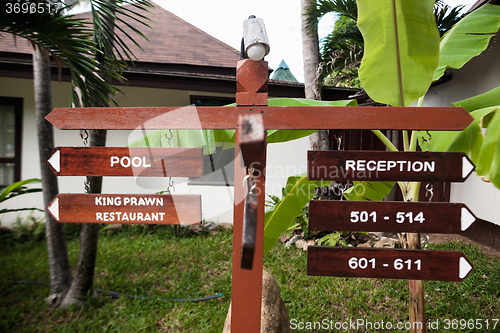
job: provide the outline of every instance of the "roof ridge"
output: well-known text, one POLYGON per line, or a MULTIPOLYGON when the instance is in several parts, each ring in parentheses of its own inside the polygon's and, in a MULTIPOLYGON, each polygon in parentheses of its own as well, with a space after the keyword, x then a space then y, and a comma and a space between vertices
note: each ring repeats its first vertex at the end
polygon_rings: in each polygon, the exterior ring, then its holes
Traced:
POLYGON ((155 8, 160 7, 161 9, 175 17, 176 19, 185 23, 193 28, 199 32, 207 36, 214 41, 224 47, 232 51, 239 52, 238 50, 232 47, 226 43, 213 36, 201 29, 187 21, 182 18, 174 13, 158 5, 152 1, 149 1, 155 4, 155 8))

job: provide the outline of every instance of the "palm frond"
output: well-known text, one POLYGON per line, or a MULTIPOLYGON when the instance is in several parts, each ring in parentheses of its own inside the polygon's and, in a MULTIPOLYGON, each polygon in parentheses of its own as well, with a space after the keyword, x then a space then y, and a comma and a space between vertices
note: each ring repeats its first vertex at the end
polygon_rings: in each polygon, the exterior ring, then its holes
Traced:
POLYGON ((147 28, 151 28, 147 22, 153 22, 144 13, 150 13, 148 9, 155 8, 153 4, 145 0, 117 0, 113 1, 105 0, 92 0, 92 15, 95 32, 94 41, 98 49, 110 59, 109 64, 117 71, 121 71, 122 68, 127 67, 126 60, 132 63, 137 59, 125 41, 117 35, 114 30, 116 29, 123 33, 127 40, 131 42, 141 49, 139 44, 124 28, 128 29, 140 37, 149 40, 141 31, 125 20, 125 18, 129 18, 147 28))
POLYGON ((340 17, 344 16, 350 18, 355 21, 357 20, 357 5, 355 0, 318 0, 316 6, 311 6, 308 12, 308 25, 313 29, 317 29, 319 21, 323 16, 329 13, 337 13, 340 17))
MULTIPOLYGON (((49 53, 59 67, 63 64, 69 69, 73 86, 79 88, 73 89, 70 99, 73 106, 94 105, 109 105, 108 96, 115 94, 119 90, 102 80, 107 75, 117 78, 119 74, 100 67, 99 61, 93 59, 93 55, 100 52, 94 45, 92 38, 94 30, 87 25, 85 20, 76 18, 72 15, 64 16, 61 11, 51 13, 45 12, 24 13, 20 10, 17 14, 13 11, 0 16, 0 31, 24 38, 31 42, 34 46, 45 52, 49 53), (78 96, 77 89, 81 90, 81 96, 78 96)), ((46 0, 32 0, 32 2, 45 4, 46 0)))

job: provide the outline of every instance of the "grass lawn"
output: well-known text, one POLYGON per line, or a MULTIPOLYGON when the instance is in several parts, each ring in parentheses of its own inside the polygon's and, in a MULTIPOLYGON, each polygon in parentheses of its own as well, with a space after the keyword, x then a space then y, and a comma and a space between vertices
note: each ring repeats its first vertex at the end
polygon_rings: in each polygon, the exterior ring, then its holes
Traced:
MULTIPOLYGON (((45 299, 49 294, 49 288, 41 285, 13 284, 12 281, 30 281, 49 282, 49 274, 46 245, 44 241, 0 245, 0 332, 221 332, 230 302, 231 292, 231 259, 232 233, 222 232, 217 235, 205 235, 177 238, 162 230, 152 233, 135 227, 111 236, 100 235, 95 284, 99 289, 152 298, 148 299, 115 297, 100 291, 100 298, 89 300, 83 309, 56 310, 46 307, 45 299), (219 294, 223 297, 197 302, 178 302, 171 299, 197 298, 219 294)), ((290 315, 295 323, 306 322, 365 320, 370 322, 405 321, 408 317, 408 289, 406 280, 329 278, 306 276, 306 253, 294 247, 288 249, 279 244, 264 260, 265 269, 275 276, 290 315)), ((439 329, 428 332, 500 332, 500 323, 493 328, 496 319, 500 319, 500 261, 486 257, 477 247, 458 243, 446 243, 433 248, 459 250, 464 252, 474 266, 474 270, 462 283, 448 282, 424 282, 427 322, 439 321, 439 329), (471 329, 471 320, 481 319, 482 329, 471 329), (485 330, 486 318, 490 328, 485 330)), ((78 238, 68 241, 71 264, 75 267, 78 251, 78 238)), ((366 330, 362 327, 348 332, 366 330)), ((327 331, 313 329, 306 332, 327 331)), ((368 330, 380 332, 385 330, 368 330)))

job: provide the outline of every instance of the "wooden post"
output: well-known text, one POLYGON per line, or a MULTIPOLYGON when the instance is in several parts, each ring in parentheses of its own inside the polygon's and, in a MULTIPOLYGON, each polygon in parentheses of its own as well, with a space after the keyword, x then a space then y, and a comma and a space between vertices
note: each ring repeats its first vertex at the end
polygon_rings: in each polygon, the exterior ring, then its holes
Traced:
MULTIPOLYGON (((245 157, 255 159, 254 161, 247 160, 244 164, 240 148, 241 130, 238 125, 235 137, 236 148, 235 153, 234 200, 233 245, 231 313, 231 332, 239 332, 260 333, 261 313, 262 281, 264 217, 265 187, 266 145, 265 141, 262 149, 254 150, 252 155, 247 153, 245 157), (241 269, 242 240, 244 208, 245 188, 243 181, 246 175, 245 166, 251 167, 252 162, 259 162, 259 169, 255 168, 254 177, 256 184, 256 189, 258 204, 255 247, 252 270, 241 269)), ((243 60, 238 62, 237 69, 237 85, 236 102, 237 106, 260 106, 267 105, 267 93, 268 71, 267 62, 263 61, 243 60)))
MULTIPOLYGON (((424 297, 424 289, 422 280, 409 280, 409 320, 411 324, 410 333, 425 333, 426 331, 425 306, 424 297)), ((408 249, 421 249, 420 237, 420 233, 408 233, 407 235, 408 249)))

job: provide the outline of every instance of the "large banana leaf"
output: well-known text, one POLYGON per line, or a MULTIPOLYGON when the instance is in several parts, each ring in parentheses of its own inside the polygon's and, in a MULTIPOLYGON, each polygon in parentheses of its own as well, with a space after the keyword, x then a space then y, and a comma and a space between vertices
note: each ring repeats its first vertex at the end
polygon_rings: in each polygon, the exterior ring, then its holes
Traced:
POLYGON ((430 85, 439 60, 439 36, 433 12, 434 0, 421 0, 417 1, 399 0, 358 0, 358 26, 364 38, 365 44, 365 50, 359 73, 359 77, 368 95, 377 102, 397 106, 407 106, 425 94, 430 85))
POLYGON ((486 125, 483 120, 483 126, 487 126, 483 144, 482 144, 476 164, 476 173, 481 176, 486 180, 490 181, 498 188, 500 188, 500 129, 500 106, 498 106, 494 112, 495 112, 490 121, 486 125))
POLYGON ((382 201, 385 196, 389 194, 395 182, 369 181, 354 181, 353 186, 344 192, 344 196, 347 200, 354 201, 382 201))
MULTIPOLYGON (((268 101, 269 106, 357 106, 357 101, 355 100, 324 101, 319 101, 307 99, 291 98, 278 98, 276 99, 272 99, 268 101)), ((268 130, 267 143, 277 143, 290 141, 304 137, 308 136, 316 132, 316 130, 268 130)))
MULTIPOLYGON (((500 105, 499 105, 476 110, 470 113, 475 119, 464 131, 430 131, 431 137, 430 151, 438 151, 463 152, 467 154, 475 165, 477 174, 487 180, 491 181, 498 188, 500 188, 500 176, 497 174, 500 167, 499 155, 500 147, 500 116, 498 110, 500 110, 500 105), (487 131, 483 134, 484 128, 487 131)), ((421 136, 428 137, 420 131, 419 136, 419 140, 421 140, 421 136)), ((420 145, 425 149, 425 145, 420 141, 420 145)))
POLYGON ((469 112, 493 106, 500 105, 500 86, 485 93, 469 98, 465 100, 455 102, 450 104, 456 107, 461 107, 465 108, 469 112))
POLYGON ((491 37, 495 35, 500 26, 500 6, 496 5, 486 4, 469 14, 444 35, 440 44, 440 57, 438 67, 433 77, 433 81, 438 80, 444 73, 446 68, 452 68, 456 69, 460 68, 472 58, 482 53, 487 47, 491 37))
MULTIPOLYGON (((154 147, 169 147, 169 141, 167 137, 172 137, 170 140, 170 146, 175 147, 203 147, 203 154, 210 154, 214 153, 217 147, 222 147, 222 149, 226 149, 234 147, 235 137, 235 130, 222 129, 220 130, 159 130, 152 132, 144 137, 129 144, 130 147, 143 147, 147 146, 154 147)), ((268 100, 269 106, 357 106, 357 100, 325 101, 318 101, 305 99, 289 98, 278 98, 268 100)), ((276 143, 290 141, 308 136, 317 131, 315 130, 268 130, 268 143, 276 143)), ((235 106, 233 104, 228 106, 235 106)))
POLYGON ((264 254, 268 253, 274 246, 279 237, 289 228, 294 218, 302 213, 302 210, 309 200, 313 199, 315 187, 323 186, 326 182, 316 181, 308 181, 305 173, 299 175, 288 177, 283 197, 279 203, 265 213, 264 240, 264 254))

